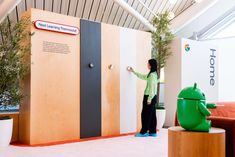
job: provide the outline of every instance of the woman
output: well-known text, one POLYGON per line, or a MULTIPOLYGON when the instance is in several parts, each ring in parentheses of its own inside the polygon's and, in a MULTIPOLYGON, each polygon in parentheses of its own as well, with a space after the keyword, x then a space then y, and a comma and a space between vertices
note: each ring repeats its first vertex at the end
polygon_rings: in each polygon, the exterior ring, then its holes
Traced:
POLYGON ((144 137, 151 136, 155 137, 157 136, 156 129, 157 120, 156 119, 156 113, 155 106, 156 102, 157 86, 158 81, 157 70, 157 63, 155 59, 150 59, 148 62, 148 69, 151 71, 146 75, 144 75, 137 72, 131 67, 127 70, 131 72, 132 72, 139 78, 145 80, 147 80, 147 84, 144 92, 143 105, 141 116, 142 129, 141 129, 140 133, 139 133, 134 136, 139 137, 144 137))

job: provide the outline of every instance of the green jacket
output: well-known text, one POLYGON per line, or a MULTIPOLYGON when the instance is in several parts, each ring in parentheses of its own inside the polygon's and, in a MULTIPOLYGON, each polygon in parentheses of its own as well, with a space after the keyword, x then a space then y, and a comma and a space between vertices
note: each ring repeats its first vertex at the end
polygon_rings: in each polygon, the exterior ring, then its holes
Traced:
POLYGON ((147 84, 144 92, 145 95, 148 95, 148 100, 147 98, 148 103, 151 103, 152 98, 157 94, 157 89, 158 77, 156 72, 151 73, 149 76, 150 77, 146 77, 149 75, 147 73, 147 75, 136 72, 133 72, 137 77, 143 80, 147 80, 147 84))

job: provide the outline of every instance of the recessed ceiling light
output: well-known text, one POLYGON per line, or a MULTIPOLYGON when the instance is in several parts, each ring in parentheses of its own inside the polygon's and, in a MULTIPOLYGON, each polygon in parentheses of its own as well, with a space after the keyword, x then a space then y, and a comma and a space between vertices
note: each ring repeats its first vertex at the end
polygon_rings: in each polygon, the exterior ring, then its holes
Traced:
POLYGON ((195 0, 196 3, 200 3, 204 0, 195 0))
POLYGON ((178 0, 169 0, 170 4, 175 4, 177 1, 178 0))

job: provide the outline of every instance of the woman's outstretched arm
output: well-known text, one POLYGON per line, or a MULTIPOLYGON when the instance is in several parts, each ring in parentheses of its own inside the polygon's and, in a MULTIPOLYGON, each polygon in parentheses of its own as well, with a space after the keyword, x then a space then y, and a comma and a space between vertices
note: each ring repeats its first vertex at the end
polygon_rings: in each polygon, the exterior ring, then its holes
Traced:
POLYGON ((147 74, 143 74, 133 71, 134 74, 139 78, 143 80, 147 80, 147 74))
POLYGON ((129 72, 133 72, 137 77, 143 80, 147 80, 147 75, 136 72, 134 70, 132 67, 128 67, 127 69, 129 72))

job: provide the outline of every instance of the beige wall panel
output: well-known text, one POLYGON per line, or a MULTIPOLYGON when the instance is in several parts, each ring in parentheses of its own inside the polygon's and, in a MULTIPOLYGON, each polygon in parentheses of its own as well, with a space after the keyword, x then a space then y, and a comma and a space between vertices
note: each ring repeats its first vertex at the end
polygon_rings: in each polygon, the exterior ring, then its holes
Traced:
MULTIPOLYGON (((24 80, 21 81, 22 93, 24 96, 20 103, 21 103, 19 111, 19 138, 18 138, 20 142, 25 143, 29 143, 30 141, 30 81, 31 75, 29 71, 29 74, 26 76, 25 76, 24 80)), ((31 11, 28 11, 24 13, 23 16, 28 16, 30 19, 31 17, 31 11)), ((31 59, 29 55, 28 58, 25 59, 29 61, 28 62, 29 64, 31 59)), ((31 29, 31 26, 29 24, 28 28, 30 32, 31 29)), ((29 69, 31 68, 30 66, 29 69)))
MULTIPOLYGON (((137 45, 136 60, 137 58, 136 66, 136 70, 142 73, 148 73, 149 69, 148 71, 147 65, 148 61, 151 57, 151 34, 146 32, 138 31, 137 32, 136 38, 137 45)), ((141 127, 141 119, 142 103, 144 94, 144 90, 146 85, 146 81, 140 80, 142 79, 137 79, 137 101, 136 99, 137 105, 137 130, 140 131, 141 127)))
MULTIPOLYGON (((80 109, 79 104, 80 100, 79 95, 79 81, 80 49, 80 35, 70 35, 36 29, 32 25, 32 32, 35 32, 31 39, 32 45, 31 54, 32 52, 31 61, 31 90, 30 123, 30 144, 36 144, 45 143, 68 140, 78 139, 80 131, 79 126, 80 109), (69 51, 65 53, 47 52, 43 51, 43 42, 47 42, 60 43, 68 46, 69 51)), ((31 15, 32 21, 39 20, 49 21, 51 22, 79 27, 80 22, 78 18, 71 17, 39 10, 31 9, 31 15)))
POLYGON ((25 77, 25 78, 21 83, 23 91, 23 94, 24 96, 21 102, 19 113, 19 140, 20 142, 29 144, 30 140, 30 73, 29 75, 25 77))
POLYGON ((115 26, 105 24, 101 24, 101 37, 102 49, 101 53, 102 59, 102 110, 102 136, 107 136, 116 135, 120 134, 120 37, 119 33, 120 28, 115 26), (113 69, 109 69, 109 65, 113 65, 113 69))

